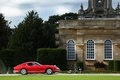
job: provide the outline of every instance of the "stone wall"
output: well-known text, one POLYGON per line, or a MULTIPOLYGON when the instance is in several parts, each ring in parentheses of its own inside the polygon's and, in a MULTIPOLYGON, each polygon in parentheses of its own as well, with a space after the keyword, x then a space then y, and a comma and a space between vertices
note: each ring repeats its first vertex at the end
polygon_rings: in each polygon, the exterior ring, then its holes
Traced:
MULTIPOLYGON (((84 67, 86 70, 89 69, 93 69, 93 64, 95 61, 96 60, 101 61, 102 61, 107 65, 108 65, 108 61, 104 60, 104 42, 107 40, 111 40, 113 44, 113 60, 120 60, 120 30, 120 20, 116 20, 112 19, 114 20, 78 20, 60 21, 60 24, 58 29, 59 31, 59 47, 63 47, 66 48, 66 43, 67 45, 68 40, 72 39, 73 40, 76 42, 76 53, 77 61, 81 61, 84 62, 84 67), (94 40, 95 44, 95 60, 93 60, 92 61, 86 60, 86 44, 88 40, 94 40)), ((68 66, 72 65, 74 61, 68 61, 68 66)))
POLYGON ((111 19, 107 18, 97 18, 99 19, 95 18, 91 18, 89 19, 83 18, 85 19, 77 20, 62 20, 58 22, 60 23, 58 29, 111 29, 109 28, 113 29, 120 28, 120 18, 109 18, 111 19))

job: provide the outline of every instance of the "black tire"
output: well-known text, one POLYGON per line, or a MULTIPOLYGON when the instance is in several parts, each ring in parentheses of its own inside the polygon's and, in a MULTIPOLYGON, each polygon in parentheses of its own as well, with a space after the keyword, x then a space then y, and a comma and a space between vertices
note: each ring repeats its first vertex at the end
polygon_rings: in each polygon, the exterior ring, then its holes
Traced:
POLYGON ((28 74, 26 69, 21 69, 20 73, 23 75, 27 75, 28 74))
POLYGON ((53 70, 50 68, 49 67, 46 71, 47 74, 49 75, 53 74, 53 70))

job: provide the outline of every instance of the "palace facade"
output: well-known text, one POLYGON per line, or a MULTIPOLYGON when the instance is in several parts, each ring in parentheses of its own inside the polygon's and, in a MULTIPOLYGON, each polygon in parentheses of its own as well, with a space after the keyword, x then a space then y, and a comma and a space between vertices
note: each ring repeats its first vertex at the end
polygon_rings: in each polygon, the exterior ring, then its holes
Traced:
MULTIPOLYGON (((102 61, 103 61, 104 64, 108 65, 108 61, 111 60, 120 60, 120 7, 119 3, 116 7, 118 8, 114 9, 112 7, 112 0, 88 0, 88 9, 84 10, 83 8, 84 8, 82 4, 81 3, 81 8, 82 9, 78 10, 78 20, 63 20, 59 21, 59 27, 57 28, 59 31, 58 41, 59 43, 59 48, 66 48, 67 52, 67 59, 68 69, 73 69, 74 65, 74 64, 76 61, 80 61, 84 63, 84 69, 87 70, 93 70, 94 68, 94 64, 95 60, 102 61)), ((107 70, 107 67, 106 68, 107 70)))

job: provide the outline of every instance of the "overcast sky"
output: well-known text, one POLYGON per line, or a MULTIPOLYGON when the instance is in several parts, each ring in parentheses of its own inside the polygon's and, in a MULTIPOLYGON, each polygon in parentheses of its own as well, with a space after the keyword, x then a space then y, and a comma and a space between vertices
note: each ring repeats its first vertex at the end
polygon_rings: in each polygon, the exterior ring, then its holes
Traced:
MULTIPOLYGON (((12 21, 11 26, 10 24, 11 29, 12 27, 13 29, 15 24, 17 26, 24 18, 28 12, 29 11, 33 11, 31 10, 37 11, 39 15, 43 20, 47 20, 49 17, 49 16, 54 15, 58 15, 56 14, 63 15, 61 14, 72 12, 77 13, 79 8, 82 2, 85 10, 88 6, 88 0, 0 0, 0 13, 4 14, 6 20, 12 21)), ((118 3, 119 1, 120 3, 120 0, 113 0, 113 7, 116 8, 118 3)))

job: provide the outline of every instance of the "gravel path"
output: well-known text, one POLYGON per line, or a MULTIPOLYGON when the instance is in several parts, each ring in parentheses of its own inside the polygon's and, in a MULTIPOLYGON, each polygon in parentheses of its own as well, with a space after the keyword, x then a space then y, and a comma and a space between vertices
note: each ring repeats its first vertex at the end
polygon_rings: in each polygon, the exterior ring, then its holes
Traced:
MULTIPOLYGON (((55 74, 51 74, 54 75, 107 75, 116 76, 120 76, 120 74, 65 74, 61 73, 57 73, 55 74)), ((0 74, 0 76, 20 76, 22 74, 0 74)), ((46 74, 27 74, 30 75, 48 75, 46 74)))

